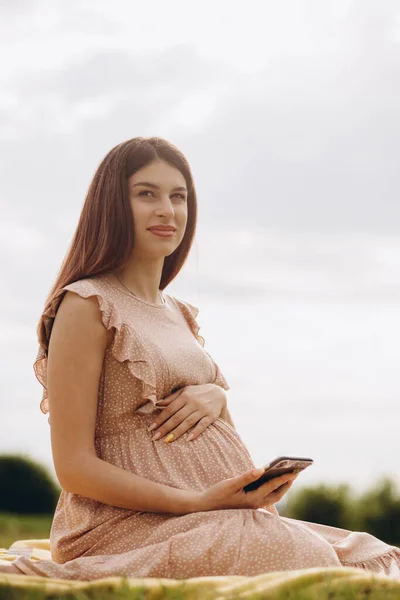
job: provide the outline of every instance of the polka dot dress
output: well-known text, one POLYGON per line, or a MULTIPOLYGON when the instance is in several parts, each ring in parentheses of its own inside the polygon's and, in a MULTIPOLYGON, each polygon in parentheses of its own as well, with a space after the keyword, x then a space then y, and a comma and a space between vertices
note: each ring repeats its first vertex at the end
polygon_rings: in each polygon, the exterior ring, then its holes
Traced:
MULTIPOLYGON (((20 556, 12 564, 23 574, 69 579, 92 580, 110 576, 187 578, 200 576, 237 575, 253 576, 266 572, 328 566, 352 566, 400 577, 400 550, 381 541, 371 535, 283 517, 273 505, 266 509, 236 509, 199 512, 178 516, 172 514, 127 510, 102 503, 63 490, 56 508, 50 534, 52 561, 39 561, 20 556)), ((223 479, 241 474, 255 465, 239 433, 220 417, 195 440, 187 441, 188 432, 171 443, 153 439, 147 428, 161 409, 156 403, 182 386, 214 383, 227 390, 229 386, 218 366, 205 349, 196 319, 199 310, 189 303, 166 294, 164 304, 155 304, 136 297, 123 287, 114 275, 110 274, 83 279, 66 286, 43 314, 44 325, 48 338, 59 305, 67 289, 85 298, 96 296, 104 326, 115 333, 106 351, 99 387, 95 440, 97 456, 105 461, 158 483, 182 489, 203 490, 223 479)), ((46 383, 47 356, 41 347, 34 366, 37 377, 43 386, 42 412, 49 411, 46 383)))

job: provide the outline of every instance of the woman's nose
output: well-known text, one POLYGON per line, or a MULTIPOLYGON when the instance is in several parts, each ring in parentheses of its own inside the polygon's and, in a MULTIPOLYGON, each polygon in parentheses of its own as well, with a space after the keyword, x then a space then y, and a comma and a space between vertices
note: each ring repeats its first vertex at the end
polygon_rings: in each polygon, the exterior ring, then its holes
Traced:
POLYGON ((163 214, 174 214, 174 208, 172 203, 170 199, 168 197, 164 199, 162 199, 161 206, 161 207, 157 210, 162 211, 163 214))

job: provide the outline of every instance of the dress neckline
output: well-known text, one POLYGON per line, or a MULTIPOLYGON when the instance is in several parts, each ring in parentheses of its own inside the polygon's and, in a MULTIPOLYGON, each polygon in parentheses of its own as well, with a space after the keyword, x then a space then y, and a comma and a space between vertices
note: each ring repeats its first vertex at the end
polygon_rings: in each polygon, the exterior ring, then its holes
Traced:
POLYGON ((168 305, 168 295, 164 294, 160 289, 161 294, 164 299, 164 303, 160 304, 151 302, 144 299, 136 295, 123 286, 119 280, 114 273, 110 272, 107 276, 112 276, 112 281, 110 281, 110 277, 108 277, 109 284, 134 300, 154 308, 166 309, 168 305), (115 284, 118 283, 118 285, 115 284))

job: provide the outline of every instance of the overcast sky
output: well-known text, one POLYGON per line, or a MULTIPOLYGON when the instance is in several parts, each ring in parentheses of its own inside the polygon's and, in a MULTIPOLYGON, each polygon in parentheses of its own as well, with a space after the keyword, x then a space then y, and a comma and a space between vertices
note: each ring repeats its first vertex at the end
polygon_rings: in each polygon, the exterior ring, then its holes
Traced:
POLYGON ((38 410, 42 390, 31 369, 37 351, 36 326, 42 307, 72 237, 89 183, 100 161, 113 146, 131 137, 156 135, 169 139, 186 154, 195 178, 199 204, 198 234, 188 264, 166 291, 198 305, 207 349, 220 365, 231 386, 228 395, 234 421, 257 463, 263 464, 279 454, 311 455, 316 462, 303 481, 356 478, 360 487, 385 470, 398 473, 399 380, 400 298, 400 4, 392 0, 324 2, 320 0, 218 2, 44 1, 1 1, 0 35, 3 64, 0 73, 0 139, 1 367, 0 452, 24 450, 51 466, 48 419, 38 410), (345 459, 337 461, 338 437, 342 439, 340 447, 345 459))

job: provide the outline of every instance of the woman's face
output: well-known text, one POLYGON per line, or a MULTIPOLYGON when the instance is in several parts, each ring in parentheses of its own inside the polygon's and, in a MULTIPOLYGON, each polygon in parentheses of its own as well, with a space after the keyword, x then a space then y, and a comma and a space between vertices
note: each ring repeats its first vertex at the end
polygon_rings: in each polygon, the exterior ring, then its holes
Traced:
POLYGON ((179 245, 183 238, 187 221, 187 188, 185 179, 180 171, 161 159, 157 159, 137 172, 128 179, 129 192, 134 221, 135 246, 134 251, 135 255, 155 257, 170 255, 179 245), (172 236, 166 237, 157 236, 148 229, 158 225, 170 225, 176 228, 172 236))

